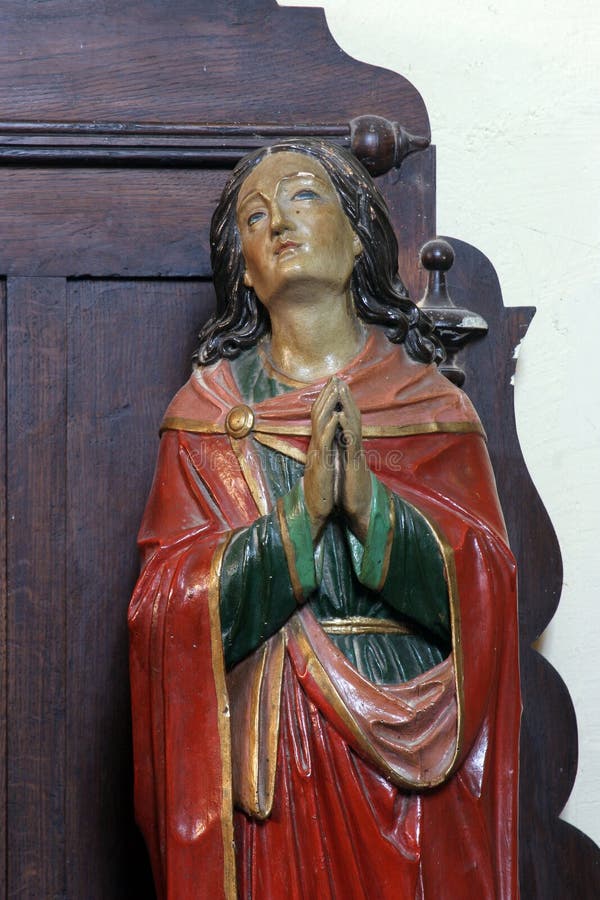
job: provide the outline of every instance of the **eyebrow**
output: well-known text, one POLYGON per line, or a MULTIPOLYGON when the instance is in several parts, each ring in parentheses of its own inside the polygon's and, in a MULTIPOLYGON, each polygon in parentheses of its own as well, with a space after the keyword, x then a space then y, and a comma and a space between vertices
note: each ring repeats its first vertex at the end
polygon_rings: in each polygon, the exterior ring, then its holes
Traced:
POLYGON ((295 178, 309 178, 318 181, 328 187, 330 185, 325 180, 318 175, 314 173, 308 172, 296 172, 288 175, 285 175, 278 181, 277 188, 282 181, 291 180, 295 178))
MULTIPOLYGON (((275 192, 277 192, 278 187, 282 182, 298 178, 309 178, 319 182, 329 188, 329 184, 317 174, 309 172, 295 172, 282 176, 276 184, 275 192)), ((268 199, 260 190, 256 189, 251 192, 241 200, 237 208, 239 212, 248 201, 256 197, 261 197, 266 203, 268 199)))
POLYGON ((256 197, 261 197, 266 203, 267 197, 263 193, 258 190, 254 190, 249 193, 237 206, 238 211, 250 200, 256 197))

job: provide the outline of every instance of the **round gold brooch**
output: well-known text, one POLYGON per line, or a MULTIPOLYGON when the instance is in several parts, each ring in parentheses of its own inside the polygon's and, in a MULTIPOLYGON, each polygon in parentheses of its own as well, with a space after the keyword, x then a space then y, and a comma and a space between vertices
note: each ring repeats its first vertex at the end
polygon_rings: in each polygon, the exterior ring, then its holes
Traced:
POLYGON ((242 438, 249 434, 254 424, 254 414, 251 408, 245 405, 239 405, 232 408, 229 412, 226 418, 225 425, 226 430, 229 436, 236 439, 242 438))

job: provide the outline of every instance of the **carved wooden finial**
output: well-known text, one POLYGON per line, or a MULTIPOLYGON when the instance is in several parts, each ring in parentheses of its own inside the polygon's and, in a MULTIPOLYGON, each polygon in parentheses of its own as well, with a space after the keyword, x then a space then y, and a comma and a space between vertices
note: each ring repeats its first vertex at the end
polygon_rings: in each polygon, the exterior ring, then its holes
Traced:
POLYGON ((445 240, 437 238, 427 242, 420 250, 421 264, 429 273, 427 290, 421 304, 429 309, 434 308, 455 307, 448 293, 446 278, 446 272, 450 270, 454 262, 455 256, 452 246, 445 240))
POLYGON ((372 176, 382 175, 394 167, 399 167, 402 161, 408 154, 426 148, 430 142, 428 137, 415 136, 407 132, 397 123, 376 115, 363 115, 350 120, 350 140, 352 152, 360 160, 372 176))
POLYGON ((446 275, 454 263, 455 254, 451 244, 439 237, 426 243, 421 249, 420 254, 421 264, 429 273, 427 289, 419 305, 427 314, 434 324, 436 333, 440 339, 446 352, 446 360, 440 367, 440 371, 450 380, 459 386, 463 385, 465 378, 464 371, 457 365, 455 359, 458 352, 466 343, 475 338, 486 334, 488 330, 487 322, 478 314, 470 310, 455 307, 448 290, 446 275))

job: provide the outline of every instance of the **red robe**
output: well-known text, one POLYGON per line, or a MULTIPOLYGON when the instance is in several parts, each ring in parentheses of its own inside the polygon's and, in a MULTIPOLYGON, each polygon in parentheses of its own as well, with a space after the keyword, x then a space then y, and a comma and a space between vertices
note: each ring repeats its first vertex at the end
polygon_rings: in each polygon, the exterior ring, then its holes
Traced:
POLYGON ((223 361, 194 375, 168 408, 155 478, 139 539, 146 562, 130 606, 136 814, 148 844, 159 897, 177 900, 202 897, 318 898, 425 898, 429 900, 517 898, 517 782, 520 709, 515 575, 481 427, 466 397, 429 366, 417 365, 376 331, 360 355, 342 372, 362 412, 365 449, 376 477, 425 515, 438 535, 445 559, 452 614, 452 653, 450 661, 387 695, 386 689, 364 684, 306 611, 299 610, 263 654, 260 648, 240 681, 249 683, 260 668, 255 707, 267 724, 255 723, 241 752, 235 748, 241 730, 248 729, 248 714, 234 712, 233 759, 231 714, 219 623, 219 562, 229 534, 266 512, 261 469, 253 449, 254 439, 301 459, 310 435, 310 409, 323 381, 255 404, 246 437, 232 437, 227 413, 243 404, 228 364, 223 361), (257 818, 233 810, 235 783, 253 753, 267 764, 272 784, 257 784, 246 774, 245 791, 256 794, 257 818), (451 684, 453 718, 435 704, 451 684), (263 792, 271 795, 264 821, 257 819, 263 792))

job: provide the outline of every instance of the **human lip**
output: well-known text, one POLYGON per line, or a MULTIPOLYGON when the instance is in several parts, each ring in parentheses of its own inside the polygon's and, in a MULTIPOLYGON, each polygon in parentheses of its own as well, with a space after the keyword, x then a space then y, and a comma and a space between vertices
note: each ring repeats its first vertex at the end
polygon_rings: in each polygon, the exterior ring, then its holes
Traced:
POLYGON ((291 251, 296 249, 300 244, 296 242, 292 241, 281 241, 283 242, 278 242, 275 248, 274 254, 279 257, 287 251, 291 251))

